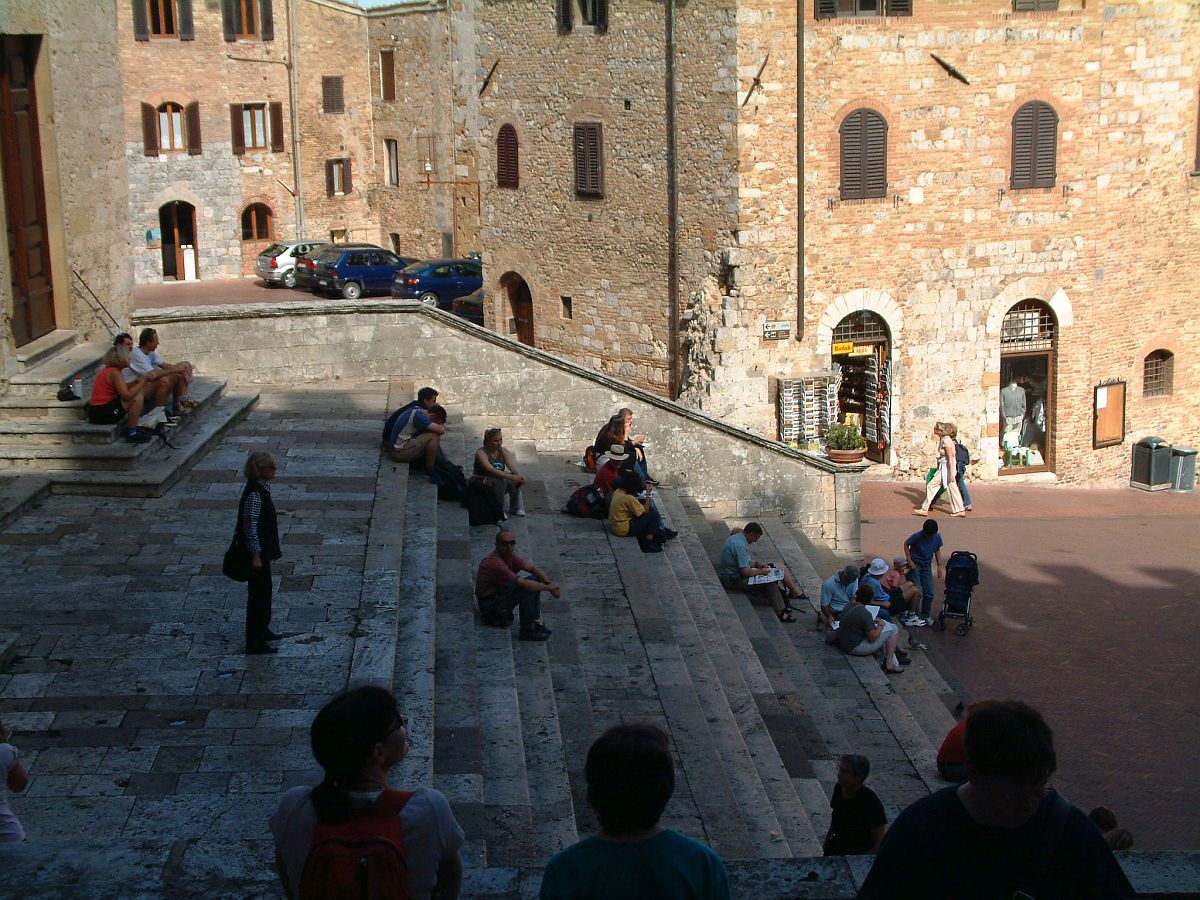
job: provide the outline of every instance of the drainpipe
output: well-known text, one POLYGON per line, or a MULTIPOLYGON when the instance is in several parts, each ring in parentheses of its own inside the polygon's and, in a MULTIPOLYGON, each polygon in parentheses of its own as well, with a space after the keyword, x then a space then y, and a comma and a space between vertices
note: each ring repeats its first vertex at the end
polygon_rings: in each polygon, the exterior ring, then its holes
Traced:
POLYGON ((668 342, 669 366, 668 396, 673 400, 678 398, 680 387, 679 344, 679 314, 678 219, 678 190, 676 123, 675 23, 675 0, 666 0, 665 45, 665 90, 666 98, 668 250, 667 268, 669 329, 668 342))
POLYGON ((290 110, 293 164, 293 182, 296 228, 295 234, 299 237, 312 237, 306 234, 304 207, 304 198, 299 127, 298 42, 296 23, 297 7, 296 0, 288 0, 288 52, 290 65, 287 66, 289 90, 289 106, 290 110))
POLYGON ((804 338, 805 322, 805 213, 804 207, 805 191, 805 155, 804 83, 805 73, 804 32, 805 7, 803 3, 797 3, 797 46, 796 50, 797 66, 797 161, 798 170, 797 201, 798 254, 797 263, 797 317, 796 340, 800 342, 804 338))

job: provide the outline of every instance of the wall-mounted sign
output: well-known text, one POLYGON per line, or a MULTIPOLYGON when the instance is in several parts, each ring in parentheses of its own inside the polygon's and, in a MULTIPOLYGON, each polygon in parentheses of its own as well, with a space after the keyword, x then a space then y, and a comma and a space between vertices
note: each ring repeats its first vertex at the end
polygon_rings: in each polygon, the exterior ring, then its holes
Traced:
POLYGON ((874 345, 870 344, 864 345, 854 345, 848 354, 852 357, 868 356, 874 354, 874 345))
POLYGON ((832 344, 832 355, 843 355, 851 353, 854 348, 853 342, 840 342, 832 344))
POLYGON ((782 340, 787 339, 790 335, 790 323, 786 321, 766 321, 763 327, 763 340, 782 340))

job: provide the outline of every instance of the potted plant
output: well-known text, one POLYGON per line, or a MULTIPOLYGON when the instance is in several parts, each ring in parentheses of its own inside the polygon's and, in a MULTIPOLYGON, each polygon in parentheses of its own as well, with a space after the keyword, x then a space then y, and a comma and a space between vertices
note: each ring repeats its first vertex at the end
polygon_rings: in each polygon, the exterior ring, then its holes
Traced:
POLYGON ((826 454, 832 461, 840 463, 854 463, 861 462, 866 453, 866 443, 862 435, 856 426, 849 424, 835 424, 828 429, 825 435, 826 454))

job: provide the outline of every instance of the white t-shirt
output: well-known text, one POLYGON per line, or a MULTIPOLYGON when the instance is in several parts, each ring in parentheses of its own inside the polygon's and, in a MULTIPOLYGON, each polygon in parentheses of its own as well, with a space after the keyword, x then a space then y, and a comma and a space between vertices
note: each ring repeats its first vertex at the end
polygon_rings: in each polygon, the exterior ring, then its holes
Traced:
POLYGON ((144 376, 153 369, 161 366, 164 362, 156 351, 152 351, 148 354, 143 351, 139 348, 134 348, 131 353, 129 368, 138 376, 144 376))
POLYGON ((8 775, 16 763, 18 758, 16 749, 10 743, 0 743, 0 842, 19 842, 24 840, 25 834, 19 821, 11 811, 7 786, 8 775))
MULTIPOLYGON (((401 812, 400 819, 403 832, 404 854, 408 869, 412 897, 416 900, 427 900, 435 884, 438 866, 444 861, 453 857, 463 843, 464 833, 453 816, 445 796, 437 790, 422 788, 416 790, 401 812)), ((269 822, 277 850, 283 858, 289 885, 295 893, 299 890, 300 880, 309 851, 313 832, 318 822, 316 812, 309 799, 312 787, 300 786, 285 792, 269 822)), ((376 798, 380 792, 354 793, 355 797, 376 798)))

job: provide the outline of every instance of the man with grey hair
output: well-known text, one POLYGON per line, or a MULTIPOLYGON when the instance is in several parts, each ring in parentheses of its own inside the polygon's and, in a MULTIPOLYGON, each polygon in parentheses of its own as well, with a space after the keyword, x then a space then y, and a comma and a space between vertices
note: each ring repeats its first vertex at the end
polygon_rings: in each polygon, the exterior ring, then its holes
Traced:
POLYGON ((852 601, 858 587, 859 571, 857 566, 847 565, 824 581, 821 589, 819 623, 830 627, 852 601))

